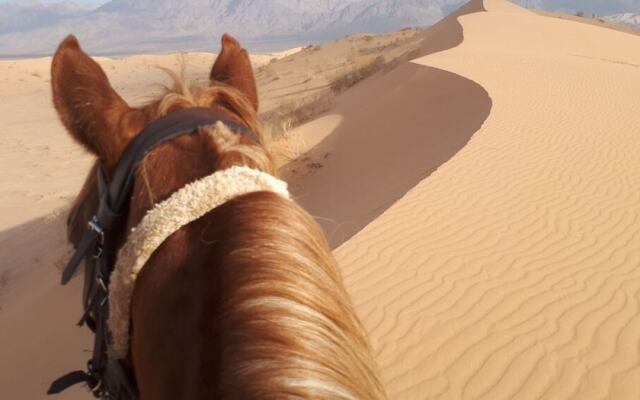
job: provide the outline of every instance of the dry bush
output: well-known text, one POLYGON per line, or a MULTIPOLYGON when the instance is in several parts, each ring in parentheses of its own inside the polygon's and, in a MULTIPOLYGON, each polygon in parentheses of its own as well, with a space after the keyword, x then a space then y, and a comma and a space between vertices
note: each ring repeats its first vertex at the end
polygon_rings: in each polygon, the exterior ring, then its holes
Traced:
POLYGON ((378 56, 371 62, 361 67, 353 69, 333 79, 330 84, 331 91, 335 94, 341 93, 367 78, 382 70, 386 64, 385 58, 382 56, 378 56))
POLYGON ((309 150, 301 132, 287 131, 279 135, 276 139, 272 139, 269 144, 270 149, 275 158, 276 165, 278 169, 298 159, 309 150))
POLYGON ((304 123, 312 120, 323 113, 334 107, 334 98, 330 92, 325 92, 320 95, 295 102, 293 101, 282 104, 274 110, 261 114, 261 121, 268 134, 273 140, 277 140, 286 135, 287 131, 304 123))

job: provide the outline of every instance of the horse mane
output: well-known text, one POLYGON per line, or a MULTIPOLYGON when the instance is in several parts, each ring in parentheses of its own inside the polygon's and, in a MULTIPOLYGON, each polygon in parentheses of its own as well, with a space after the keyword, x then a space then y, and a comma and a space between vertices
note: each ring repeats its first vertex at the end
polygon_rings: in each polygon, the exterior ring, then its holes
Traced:
MULTIPOLYGON (((231 200, 231 219, 224 224, 233 227, 204 242, 217 242, 225 251, 216 252, 216 268, 210 268, 211 278, 221 282, 216 326, 220 336, 222 374, 218 380, 223 398, 279 398, 290 397, 336 399, 384 399, 385 395, 366 333, 354 310, 337 265, 321 229, 313 218, 294 202, 269 192, 259 192, 231 200)), ((273 158, 265 144, 254 109, 243 95, 232 87, 217 83, 204 87, 189 87, 173 73, 174 85, 157 104, 160 116, 177 108, 223 104, 239 116, 264 141, 258 145, 242 144, 237 136, 220 124, 206 130, 216 143, 225 166, 240 164, 275 174, 273 158)))
POLYGON ((227 253, 220 264, 225 283, 218 324, 221 333, 223 375, 219 378, 225 398, 259 398, 268 393, 270 398, 367 399, 384 399, 384 390, 381 386, 366 333, 355 313, 345 288, 338 268, 320 228, 310 215, 295 203, 272 193, 262 192, 234 200, 232 223, 235 228, 226 230, 225 242, 232 244, 232 250, 227 253))
POLYGON ((216 105, 221 105, 230 110, 253 132, 257 135, 261 142, 257 145, 248 145, 240 142, 237 135, 232 132, 221 123, 213 127, 205 128, 216 141, 218 146, 227 155, 241 153, 244 157, 244 161, 250 163, 252 167, 273 174, 277 174, 277 169, 270 151, 270 140, 263 133, 262 127, 258 120, 257 112, 245 95, 237 89, 227 84, 220 82, 214 82, 203 85, 189 85, 184 78, 170 69, 160 68, 172 79, 172 86, 164 86, 165 91, 161 99, 155 102, 156 117, 162 117, 177 109, 193 107, 210 107, 216 105))
MULTIPOLYGON (((258 192, 239 197, 221 206, 206 217, 213 228, 195 232, 201 240, 192 244, 199 251, 209 254, 207 265, 195 266, 217 291, 205 297, 202 318, 215 326, 215 334, 205 353, 213 350, 217 365, 198 369, 206 383, 211 379, 206 373, 217 374, 216 392, 224 399, 251 398, 382 399, 386 398, 366 333, 355 312, 344 286, 340 272, 321 229, 312 217, 294 202, 269 192, 258 192)), ((243 165, 275 175, 277 171, 267 138, 263 137, 256 110, 242 93, 233 87, 217 82, 201 86, 189 86, 174 73, 168 72, 174 82, 161 99, 147 105, 147 123, 180 108, 197 107, 214 107, 241 121, 260 138, 261 143, 256 144, 231 131, 221 123, 200 130, 202 141, 216 153, 219 170, 235 165, 243 165)), ((173 172, 161 150, 156 160, 151 152, 139 166, 133 197, 150 206, 168 194, 153 192, 167 190, 157 179, 173 172), (139 196, 148 197, 148 202, 142 201, 139 196)), ((70 215, 70 232, 74 232, 75 225, 84 224, 82 216, 97 206, 95 177, 90 175, 70 215)), ((160 267, 150 260, 149 269, 160 267)), ((203 228, 189 225, 182 230, 203 228)), ((134 211, 143 216, 145 209, 134 211)), ((203 176, 191 176, 186 179, 197 179, 203 176)))

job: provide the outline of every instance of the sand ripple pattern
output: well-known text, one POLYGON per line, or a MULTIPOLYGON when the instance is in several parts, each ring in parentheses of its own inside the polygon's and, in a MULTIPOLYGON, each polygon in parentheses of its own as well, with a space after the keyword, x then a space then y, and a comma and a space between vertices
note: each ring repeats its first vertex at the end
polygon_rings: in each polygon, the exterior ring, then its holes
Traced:
POLYGON ((454 72, 477 82, 488 91, 494 103, 490 117, 465 148, 336 252, 344 268, 347 283, 372 338, 391 399, 640 399, 640 112, 640 73, 631 64, 640 65, 640 38, 591 26, 536 16, 494 0, 484 2, 488 12, 460 17, 466 38, 459 47, 415 61, 421 64, 454 72), (608 64, 600 59, 624 61, 608 64))

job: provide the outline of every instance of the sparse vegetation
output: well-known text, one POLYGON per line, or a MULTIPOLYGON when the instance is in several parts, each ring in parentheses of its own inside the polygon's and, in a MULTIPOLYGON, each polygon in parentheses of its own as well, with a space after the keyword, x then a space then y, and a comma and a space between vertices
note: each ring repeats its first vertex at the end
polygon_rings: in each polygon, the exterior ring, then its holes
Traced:
POLYGON ((286 135, 289 130, 311 120, 334 107, 334 96, 327 92, 317 96, 303 103, 295 101, 286 102, 274 110, 261 115, 261 119, 265 128, 273 140, 276 140, 286 135))
POLYGON ((334 94, 338 94, 353 86, 383 69, 386 63, 384 56, 378 56, 371 62, 361 67, 353 69, 333 79, 330 85, 331 90, 334 94))
POLYGON ((336 96, 377 73, 386 73, 412 58, 421 56, 417 49, 422 41, 419 29, 407 28, 401 32, 376 35, 355 35, 336 40, 336 44, 308 45, 300 52, 258 68, 257 76, 264 100, 262 104, 266 111, 261 114, 264 132, 274 142, 288 141, 291 129, 310 121, 333 108, 336 96), (275 84, 276 77, 281 78, 281 83, 275 84))

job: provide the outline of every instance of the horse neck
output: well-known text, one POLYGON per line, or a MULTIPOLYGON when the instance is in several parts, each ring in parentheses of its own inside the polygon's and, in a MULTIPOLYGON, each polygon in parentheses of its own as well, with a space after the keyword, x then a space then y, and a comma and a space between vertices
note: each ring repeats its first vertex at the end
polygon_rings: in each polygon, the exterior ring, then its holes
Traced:
POLYGON ((239 197, 221 206, 168 241, 145 269, 160 268, 140 277, 133 306, 133 355, 139 382, 157 385, 159 375, 174 383, 176 375, 196 386, 182 389, 182 393, 202 393, 202 398, 213 395, 223 398, 257 398, 267 393, 275 397, 295 394, 303 398, 361 398, 376 399, 384 397, 364 331, 353 311, 338 271, 320 229, 306 213, 292 202, 272 193, 260 192, 239 197), (154 337, 151 327, 176 326, 182 327, 170 340, 173 344, 137 345, 142 342, 168 340, 154 337), (172 365, 198 365, 188 371, 182 367, 167 371, 156 364, 158 348, 171 349, 164 357, 175 361, 172 365))

